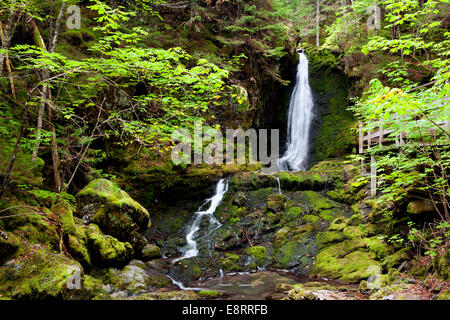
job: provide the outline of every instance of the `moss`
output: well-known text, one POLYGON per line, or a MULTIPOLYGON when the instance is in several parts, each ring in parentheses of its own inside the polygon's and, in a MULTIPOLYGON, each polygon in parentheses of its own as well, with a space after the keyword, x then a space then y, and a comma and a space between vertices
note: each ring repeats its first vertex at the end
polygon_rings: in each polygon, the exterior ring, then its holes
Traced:
POLYGON ((21 242, 18 237, 8 232, 2 231, 2 235, 0 235, 0 264, 5 261, 18 252, 21 245, 21 242), (4 234, 7 238, 6 240, 4 236, 3 237, 4 234))
POLYGON ((316 239, 319 245, 319 247, 323 247, 329 244, 337 242, 344 240, 344 236, 340 232, 334 231, 326 231, 324 232, 319 232, 317 235, 316 239))
POLYGON ((328 199, 319 193, 318 192, 310 191, 304 191, 303 193, 309 201, 313 210, 317 212, 318 212, 335 207, 335 204, 334 204, 328 199))
POLYGON ((388 256, 394 252, 391 251, 393 251, 391 247, 385 242, 377 237, 372 237, 370 238, 365 238, 366 243, 370 253, 371 253, 372 257, 376 259, 381 261, 388 256))
POLYGON ((447 249, 441 256, 437 256, 434 261, 434 265, 437 275, 442 279, 446 281, 449 279, 450 269, 449 271, 450 261, 450 251, 447 249))
POLYGON ((80 239, 75 236, 71 235, 68 235, 67 240, 67 248, 72 257, 83 265, 83 267, 90 267, 91 265, 91 259, 90 254, 87 248, 87 245, 85 241, 84 237, 80 239))
POLYGON ((386 257, 383 261, 383 266, 387 269, 388 269, 400 266, 402 262, 410 259, 409 249, 408 248, 404 248, 386 257))
POLYGON ((317 254, 314 267, 314 272, 324 276, 335 278, 338 278, 343 281, 354 282, 355 283, 368 278, 371 275, 370 266, 379 266, 380 263, 372 259, 370 253, 363 251, 367 246, 366 242, 361 239, 356 239, 354 240, 347 240, 340 243, 329 246, 323 249, 317 254))
POLYGON ((60 201, 53 205, 51 209, 52 212, 58 217, 61 222, 63 232, 64 236, 69 234, 74 235, 76 231, 76 227, 75 224, 72 210, 70 205, 68 201, 61 200, 60 201))
POLYGON ((139 238, 138 232, 145 230, 150 226, 150 217, 148 211, 133 199, 124 191, 120 189, 117 185, 106 179, 98 179, 92 181, 83 189, 78 193, 76 197, 80 214, 85 217, 89 217, 106 233, 116 237, 122 241, 128 241, 134 245, 139 238))
POLYGON ((148 260, 156 258, 160 258, 162 256, 161 251, 161 250, 158 246, 150 244, 148 244, 143 248, 142 252, 142 256, 144 260, 148 260))
POLYGON ((85 232, 89 248, 89 250, 92 254, 93 258, 101 263, 109 265, 122 264, 126 262, 130 259, 133 254, 133 249, 129 242, 121 242, 115 238, 110 236, 106 236, 102 234, 97 225, 91 224, 85 230, 85 232))
POLYGON ((75 260, 70 260, 62 254, 56 254, 43 247, 39 247, 33 246, 28 253, 17 258, 13 262, 4 264, 0 271, 0 293, 8 295, 15 299, 32 299, 65 298, 77 294, 77 290, 68 290, 67 285, 69 278, 77 272, 82 272, 82 268, 75 260))
POLYGON ((284 190, 316 190, 318 191, 324 189, 324 188, 328 182, 328 177, 326 174, 322 174, 309 171, 307 172, 298 172, 294 173, 290 172, 279 172, 278 176, 280 181, 281 188, 284 190))
POLYGON ((302 213, 302 208, 298 207, 290 207, 283 215, 283 219, 286 221, 292 221, 297 219, 302 213))
POLYGON ((200 297, 193 291, 187 290, 180 291, 182 290, 178 291, 162 292, 152 292, 139 295, 139 296, 133 297, 130 299, 139 300, 196 300, 200 297))
POLYGON ((340 231, 344 229, 347 225, 347 219, 340 217, 338 218, 337 218, 330 223, 329 230, 332 231, 340 231))
POLYGON ((255 262, 258 266, 263 266, 267 263, 268 257, 267 248, 260 246, 254 246, 245 249, 245 252, 252 257, 255 262))
POLYGON ((336 214, 335 210, 324 210, 319 213, 319 217, 324 220, 329 221, 334 221, 332 220, 336 219, 336 214))
POLYGON ((215 299, 221 296, 223 294, 219 292, 214 290, 206 290, 208 291, 202 290, 204 291, 198 291, 197 294, 199 297, 207 299, 215 299))
POLYGON ((312 223, 317 226, 321 219, 317 216, 313 215, 305 215, 301 217, 300 222, 301 224, 305 224, 312 223))
POLYGON ((447 289, 445 290, 438 295, 437 299, 440 300, 450 300, 450 289, 447 289))
POLYGON ((289 237, 289 230, 285 228, 281 228, 275 233, 273 242, 273 246, 275 249, 279 249, 287 241, 289 237))
POLYGON ((60 236, 58 229, 59 222, 54 219, 49 215, 30 215, 27 219, 29 223, 20 226, 14 231, 17 235, 26 239, 33 244, 43 244, 48 246, 56 250, 59 250, 60 236))
POLYGON ((347 226, 342 230, 342 234, 343 234, 345 238, 350 239, 360 238, 364 236, 364 232, 363 231, 359 226, 347 226))
POLYGON ((356 213, 350 217, 347 223, 350 226, 357 226, 363 223, 364 219, 364 216, 362 214, 356 213))

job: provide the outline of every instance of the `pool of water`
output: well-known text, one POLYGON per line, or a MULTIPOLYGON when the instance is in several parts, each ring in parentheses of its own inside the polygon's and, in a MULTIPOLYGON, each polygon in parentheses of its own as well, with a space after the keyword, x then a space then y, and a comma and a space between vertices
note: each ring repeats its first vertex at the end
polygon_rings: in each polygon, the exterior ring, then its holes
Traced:
POLYGON ((285 271, 275 270, 265 270, 252 273, 231 273, 223 276, 201 281, 194 281, 187 283, 186 287, 195 288, 198 290, 214 290, 223 293, 221 299, 240 300, 254 300, 277 299, 281 298, 280 294, 276 294, 276 288, 279 283, 292 285, 301 283, 305 283, 313 281, 317 281, 332 285, 340 288, 340 291, 335 291, 323 292, 324 299, 359 299, 358 290, 357 286, 349 284, 344 284, 322 279, 315 280, 305 277, 300 277, 294 274, 285 271))

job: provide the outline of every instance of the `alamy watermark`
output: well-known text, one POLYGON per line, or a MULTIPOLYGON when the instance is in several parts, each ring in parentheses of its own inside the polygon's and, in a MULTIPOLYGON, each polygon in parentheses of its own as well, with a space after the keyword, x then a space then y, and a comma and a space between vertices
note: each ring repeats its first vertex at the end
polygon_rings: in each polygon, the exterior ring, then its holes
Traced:
POLYGON ((76 29, 77 30, 81 28, 81 10, 79 6, 76 5, 72 5, 67 8, 67 13, 69 16, 66 21, 66 25, 68 29, 72 30, 76 29))

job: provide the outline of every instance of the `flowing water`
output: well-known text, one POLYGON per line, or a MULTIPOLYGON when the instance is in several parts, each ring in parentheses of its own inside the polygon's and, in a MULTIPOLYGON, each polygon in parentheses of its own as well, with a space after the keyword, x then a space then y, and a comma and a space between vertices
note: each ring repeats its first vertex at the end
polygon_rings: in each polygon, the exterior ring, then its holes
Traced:
POLYGON ((199 252, 197 246, 197 233, 200 229, 203 218, 208 218, 209 224, 207 234, 203 237, 206 237, 219 228, 220 228, 221 224, 214 216, 214 213, 221 202, 225 194, 228 190, 228 180, 222 179, 217 183, 214 196, 206 200, 198 210, 195 214, 195 218, 192 224, 188 227, 188 231, 186 237, 187 244, 185 248, 184 255, 181 257, 173 260, 173 264, 174 263, 183 259, 191 258, 197 256, 199 252), (202 208, 204 207, 209 204, 209 208, 203 212, 202 208))
POLYGON ((305 54, 301 51, 299 58, 295 87, 291 97, 288 116, 287 149, 283 157, 279 159, 279 167, 281 171, 303 171, 307 169, 311 125, 313 117, 313 109, 314 105, 312 91, 309 84, 309 79, 308 60, 305 54))
POLYGON ((277 182, 278 192, 280 194, 282 194, 280 181, 278 177, 276 177, 277 182))

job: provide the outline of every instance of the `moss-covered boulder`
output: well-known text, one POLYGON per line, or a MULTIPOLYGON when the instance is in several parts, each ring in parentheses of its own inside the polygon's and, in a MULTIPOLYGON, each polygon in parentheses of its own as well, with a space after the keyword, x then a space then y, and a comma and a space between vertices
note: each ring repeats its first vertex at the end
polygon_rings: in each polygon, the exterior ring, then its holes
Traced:
POLYGON ((131 244, 127 242, 122 242, 111 236, 105 235, 100 231, 99 227, 94 224, 87 226, 84 230, 86 242, 93 259, 101 264, 110 265, 119 265, 125 263, 130 260, 134 253, 131 244))
POLYGON ((145 261, 157 258, 160 258, 162 255, 161 250, 158 246, 151 244, 147 244, 142 250, 142 258, 145 261))
POLYGON ((407 208, 407 212, 412 215, 418 215, 420 214, 433 212, 436 210, 431 200, 414 200, 409 202, 407 208))
POLYGON ((169 286, 172 282, 169 278, 155 270, 147 269, 145 264, 141 261, 137 260, 133 260, 121 271, 117 275, 115 279, 115 285, 119 288, 127 291, 134 294, 156 289, 156 288, 165 287, 169 286))
POLYGON ((373 259, 371 255, 367 250, 367 243, 362 239, 357 239, 353 240, 348 240, 335 244, 329 246, 323 249, 317 254, 314 267, 314 273, 333 278, 337 278, 343 281, 358 283, 362 280, 367 279, 372 273, 371 268, 374 266, 381 266, 381 263, 373 259))
POLYGON ((2 231, 0 235, 0 264, 5 261, 19 250, 21 243, 19 239, 15 236, 12 234, 8 232, 2 231))
POLYGON ((51 210, 56 216, 61 223, 62 231, 63 229, 63 234, 67 235, 69 234, 74 235, 76 232, 76 228, 73 215, 72 209, 68 201, 60 200, 60 201, 53 205, 51 209, 51 210))
POLYGON ((267 248, 262 246, 252 246, 254 247, 249 247, 245 249, 245 251, 253 260, 257 265, 261 267, 266 265, 268 258, 267 248))
POLYGON ((144 246, 146 244, 141 242, 142 238, 139 233, 146 230, 150 225, 150 217, 148 211, 115 184, 108 180, 104 179, 98 179, 91 182, 76 195, 78 210, 78 214, 83 217, 84 223, 93 222, 97 224, 104 233, 115 237, 121 241, 126 241, 134 245, 144 246))
POLYGON ((16 299, 24 299, 75 298, 81 291, 86 289, 82 287, 76 290, 72 290, 69 281, 77 272, 83 278, 83 270, 80 264, 74 260, 71 260, 62 254, 52 253, 49 249, 36 245, 31 247, 27 253, 13 260, 6 262, 0 269, 0 294, 16 299))
POLYGON ((220 297, 221 295, 222 297, 222 293, 214 290, 204 290, 196 292, 199 297, 205 299, 215 299, 220 297))

